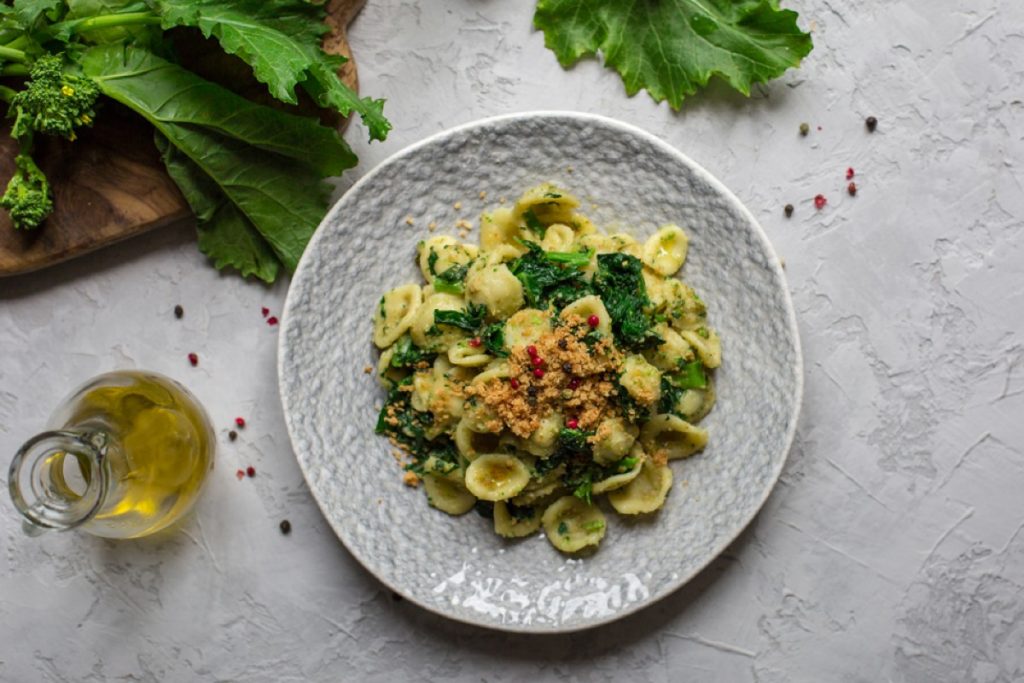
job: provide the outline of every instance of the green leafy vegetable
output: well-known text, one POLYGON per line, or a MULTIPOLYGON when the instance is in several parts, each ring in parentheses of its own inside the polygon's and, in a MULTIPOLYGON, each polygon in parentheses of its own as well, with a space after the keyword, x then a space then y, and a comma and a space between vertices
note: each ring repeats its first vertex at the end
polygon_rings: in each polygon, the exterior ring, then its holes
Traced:
POLYGON ((434 358, 435 354, 421 349, 414 344, 410 336, 407 332, 399 338, 393 346, 394 350, 390 363, 391 367, 398 368, 412 368, 424 361, 430 361, 434 358))
POLYGON ((507 357, 509 353, 505 346, 505 342, 504 323, 498 322, 487 326, 483 330, 480 335, 484 348, 492 355, 498 357, 507 357))
POLYGON ((320 37, 328 30, 322 21, 323 10, 318 4, 291 0, 155 0, 163 27, 190 26, 200 29, 205 36, 216 38, 226 52, 236 55, 248 63, 259 81, 265 83, 274 97, 288 103, 296 103, 295 87, 299 84, 323 106, 330 106, 345 115, 355 112, 359 114, 372 139, 383 141, 391 127, 383 115, 383 101, 357 97, 336 75, 345 58, 329 56, 319 48, 320 37))
POLYGON ((538 217, 532 208, 523 212, 522 217, 526 224, 527 229, 536 234, 542 239, 545 238, 547 227, 538 217))
POLYGON ((679 372, 670 375, 670 379, 673 384, 681 389, 686 389, 705 388, 707 385, 707 378, 703 363, 698 360, 684 363, 680 368, 679 372))
POLYGON ((590 260, 594 253, 593 249, 585 249, 587 250, 576 252, 545 252, 545 259, 553 263, 559 263, 578 268, 584 268, 589 264, 590 260))
POLYGON ((598 255, 598 271, 593 280, 594 287, 601 298, 612 320, 612 329, 618 345, 628 349, 638 349, 648 345, 662 341, 652 330, 653 321, 645 311, 650 305, 642 275, 642 262, 635 257, 627 254, 613 253, 598 255))
POLYGON ((552 305, 557 311, 579 298, 591 293, 590 285, 580 268, 590 262, 588 255, 585 262, 577 255, 566 255, 555 252, 555 259, 547 258, 551 255, 534 242, 524 241, 523 243, 528 249, 527 253, 512 262, 510 270, 522 283, 525 297, 530 307, 545 309, 552 305))
POLYGON ((486 312, 486 307, 482 305, 478 305, 470 303, 465 311, 441 310, 435 310, 434 315, 434 319, 435 325, 445 324, 465 330, 474 333, 478 331, 483 323, 486 312))
MULTIPOLYGON (((452 266, 441 273, 437 274, 433 283, 435 291, 441 293, 447 293, 461 295, 464 290, 464 281, 469 268, 468 264, 452 266)), ((436 255, 432 250, 430 256, 436 261, 436 255)))
POLYGON ((555 53, 563 67, 569 67, 584 56, 602 54, 605 64, 619 72, 630 97, 644 87, 655 101, 667 100, 677 110, 685 98, 707 84, 711 76, 717 76, 745 95, 749 95, 752 84, 776 78, 789 68, 796 67, 813 48, 811 37, 797 26, 797 12, 779 9, 779 0, 646 0, 639 2, 616 0, 538 0, 534 25, 545 33, 545 45, 555 53))
MULTIPOLYGON (((218 268, 233 267, 241 273, 272 282, 283 267, 292 271, 323 215, 330 187, 321 181, 356 165, 357 158, 335 129, 321 125, 317 116, 301 116, 248 100, 183 68, 174 61, 173 37, 163 30, 197 31, 217 40, 225 51, 241 58, 276 99, 295 104, 299 86, 321 105, 344 115, 358 112, 373 139, 382 139, 391 127, 382 114, 382 101, 357 97, 336 74, 345 59, 325 54, 320 44, 326 29, 324 4, 295 0, 15 0, 0 5, 0 77, 30 76, 19 91, 0 84, 0 98, 7 102, 19 148, 15 173, 0 203, 11 213, 16 228, 35 227, 53 210, 52 197, 46 178, 31 157, 37 133, 75 140, 77 127, 91 125, 101 95, 121 103, 154 125, 156 143, 169 173, 197 216, 199 246, 218 268)), ((454 271, 449 285, 457 286, 454 271)))

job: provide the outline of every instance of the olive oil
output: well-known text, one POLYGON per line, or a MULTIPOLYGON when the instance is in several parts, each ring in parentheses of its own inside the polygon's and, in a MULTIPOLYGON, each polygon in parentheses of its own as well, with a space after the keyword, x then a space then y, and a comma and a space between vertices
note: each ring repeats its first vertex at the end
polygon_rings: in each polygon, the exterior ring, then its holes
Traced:
POLYGON ((37 437, 24 446, 12 465, 12 495, 28 520, 43 528, 80 528, 98 536, 130 538, 151 534, 171 524, 187 512, 197 498, 214 461, 214 437, 203 408, 180 384, 151 372, 123 371, 99 376, 72 395, 53 416, 50 426, 55 430, 37 437), (39 482, 37 500, 25 501, 25 486, 16 492, 16 467, 23 470, 31 466, 26 483, 39 482))

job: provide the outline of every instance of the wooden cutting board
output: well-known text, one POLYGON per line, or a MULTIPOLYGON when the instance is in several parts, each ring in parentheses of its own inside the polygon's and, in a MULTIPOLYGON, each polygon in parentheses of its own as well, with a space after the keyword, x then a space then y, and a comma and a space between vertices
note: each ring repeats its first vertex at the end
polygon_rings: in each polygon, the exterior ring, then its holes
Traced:
MULTIPOLYGON (((75 142, 39 136, 34 157, 49 179, 54 196, 55 209, 45 223, 35 230, 15 230, 7 213, 0 208, 0 277, 23 273, 55 264, 138 234, 187 218, 191 212, 175 184, 166 174, 152 139, 152 126, 120 105, 107 101, 93 128, 81 130, 75 142)), ((184 65, 210 79, 237 85, 242 78, 251 85, 235 89, 252 99, 277 106, 261 84, 252 79, 249 68, 234 57, 224 54, 216 44, 188 32, 178 33, 178 45, 184 65)), ((338 73, 343 81, 355 90, 358 86, 357 74, 346 37, 346 29, 366 0, 329 0, 326 22, 331 29, 323 41, 325 51, 350 58, 338 73)), ((10 136, 10 124, 6 121, 0 129, 0 195, 14 171, 14 158, 17 146, 10 136)), ((323 122, 343 129, 347 121, 320 111, 323 122)), ((307 99, 298 106, 308 113, 316 110, 312 102, 307 99)))

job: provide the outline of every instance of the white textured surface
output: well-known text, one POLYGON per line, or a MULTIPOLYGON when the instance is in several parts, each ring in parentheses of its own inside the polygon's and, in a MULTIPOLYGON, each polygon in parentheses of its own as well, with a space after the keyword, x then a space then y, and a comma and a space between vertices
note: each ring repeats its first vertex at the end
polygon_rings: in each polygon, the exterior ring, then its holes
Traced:
POLYGON ((797 441, 779 486, 750 528, 697 580, 650 609, 595 632, 540 638, 495 634, 449 623, 390 596, 341 548, 310 497, 289 448, 276 392, 274 330, 261 323, 260 305, 279 311, 286 287, 267 289, 216 276, 195 251, 188 227, 149 236, 57 270, 0 283, 0 446, 7 454, 39 426, 60 396, 81 379, 112 367, 148 367, 181 379, 194 389, 224 433, 237 413, 250 420, 238 443, 224 444, 214 479, 193 520, 174 537, 120 544, 71 535, 25 539, 5 503, 0 600, 0 679, 5 681, 204 680, 448 680, 829 681, 1015 681, 1024 677, 1024 422, 1024 196, 1020 171, 1024 158, 1024 6, 1014 0, 865 0, 856 3, 792 0, 818 42, 806 65, 746 100, 715 87, 676 115, 640 96, 628 101, 616 76, 591 63, 563 73, 529 26, 530 2, 460 0, 434 4, 371 0, 352 30, 365 92, 387 94, 396 130, 386 144, 367 147, 352 129, 365 170, 407 144, 452 125, 492 114, 539 108, 592 110, 639 124, 686 152, 732 188, 759 219, 787 264, 806 354, 806 395, 797 441), (846 166, 857 169, 860 192, 855 199, 842 194, 846 166), (870 113, 880 118, 879 132, 869 137, 861 122, 870 113), (257 478, 236 482, 234 469, 252 463, 257 478), (815 213, 811 197, 827 193, 829 208, 815 213), (183 356, 195 348, 201 367, 189 369, 183 356), (283 516, 294 524, 289 538, 276 531, 283 516), (780 213, 787 200, 798 208, 789 222, 780 213), (796 135, 801 120, 813 124, 808 139, 796 135), (180 323, 169 312, 179 301, 187 308, 180 323))
POLYGON ((536 112, 486 119, 434 136, 384 162, 345 195, 328 215, 294 277, 287 300, 279 352, 282 403, 296 455, 321 509, 349 550, 384 583, 421 606, 468 623, 521 632, 571 631, 611 621, 665 596, 692 577, 731 543, 757 512, 777 480, 794 435, 801 392, 802 368, 793 309, 777 259, 748 211, 707 172, 658 139, 634 127, 593 115, 536 112), (723 337, 723 355, 729 359, 715 375, 717 402, 703 426, 710 432, 709 445, 701 454, 673 464, 676 485, 658 515, 634 520, 609 512, 608 533, 597 552, 586 559, 568 559, 549 544, 541 531, 514 542, 495 536, 492 522, 472 514, 457 519, 428 508, 424 496, 404 487, 388 441, 373 433, 385 391, 362 368, 378 365, 371 316, 385 290, 422 279, 414 258, 417 242, 432 234, 421 226, 436 219, 439 233, 455 235, 456 216, 489 210, 546 181, 578 194, 586 216, 608 231, 626 230, 642 242, 664 223, 686 225, 690 248, 682 274, 708 304, 708 321, 723 337), (408 225, 406 216, 419 217, 420 229, 408 225))

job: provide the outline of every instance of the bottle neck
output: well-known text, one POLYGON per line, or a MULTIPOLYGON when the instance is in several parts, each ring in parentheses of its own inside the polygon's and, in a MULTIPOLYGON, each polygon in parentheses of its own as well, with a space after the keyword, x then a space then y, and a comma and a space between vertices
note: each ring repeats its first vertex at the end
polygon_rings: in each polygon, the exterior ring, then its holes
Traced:
POLYGON ((108 484, 105 463, 108 439, 104 432, 69 431, 51 431, 40 434, 26 442, 14 457, 9 470, 9 486, 11 498, 24 519, 26 534, 35 535, 49 529, 65 530, 79 526, 95 515, 105 499, 108 484))

